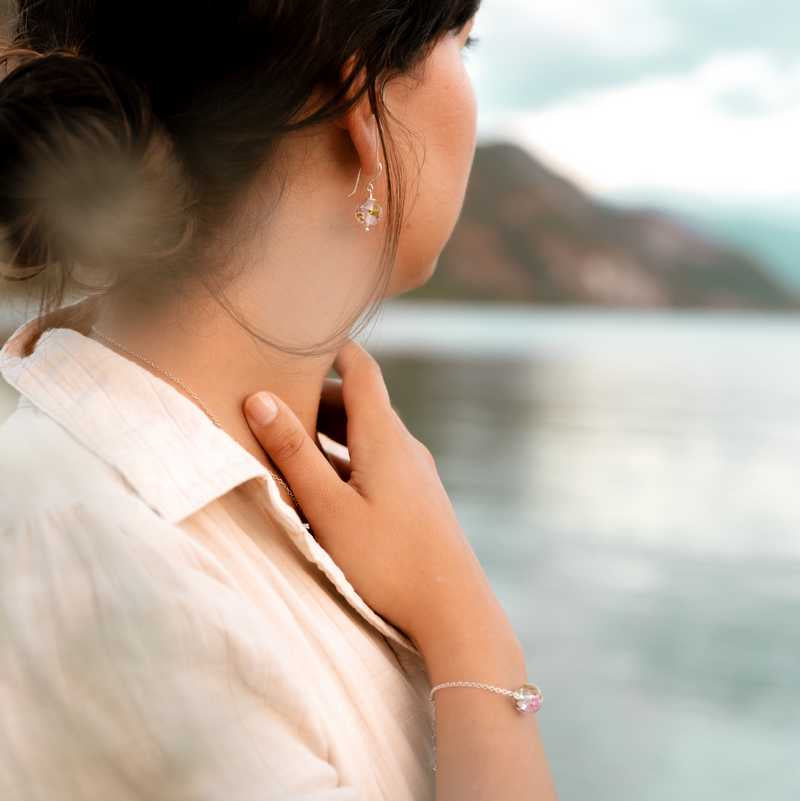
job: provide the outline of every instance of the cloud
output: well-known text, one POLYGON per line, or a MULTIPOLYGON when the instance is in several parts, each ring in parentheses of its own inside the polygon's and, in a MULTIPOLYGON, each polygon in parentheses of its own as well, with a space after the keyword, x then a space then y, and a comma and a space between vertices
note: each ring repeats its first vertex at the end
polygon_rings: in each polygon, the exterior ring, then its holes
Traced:
POLYGON ((777 57, 771 57, 762 52, 735 54, 710 61, 700 73, 700 79, 705 81, 719 107, 735 114, 751 115, 775 112, 800 105, 800 60, 788 64, 780 63, 777 57))
POLYGON ((475 71, 477 89, 488 112, 503 108, 539 106, 588 87, 608 85, 629 78, 660 52, 666 58, 677 46, 678 30, 671 19, 645 0, 606 0, 600 5, 590 7, 585 0, 563 0, 558 3, 543 4, 529 0, 493 0, 482 6, 477 18, 474 32, 480 40, 480 50, 470 58, 479 65, 475 71))
POLYGON ((643 188, 696 194, 700 196, 768 200, 800 195, 800 161, 797 157, 797 135, 800 130, 800 58, 788 64, 774 54, 762 51, 744 51, 713 56, 692 70, 665 75, 644 76, 621 85, 586 91, 539 109, 505 112, 498 110, 482 119, 482 136, 503 136, 523 144, 592 190, 603 193, 643 188))
POLYGON ((600 4, 591 6, 584 0, 561 0, 557 3, 539 3, 528 0, 493 0, 491 15, 481 22, 481 29, 490 35, 500 32, 506 35, 520 34, 517 41, 521 44, 526 41, 531 50, 540 54, 544 51, 554 51, 563 56, 574 49, 600 57, 616 60, 657 52, 674 44, 678 30, 672 19, 656 4, 638 0, 605 0, 600 4))
MULTIPOLYGON (((520 106, 541 107, 582 91, 623 84, 645 75, 665 75, 694 70, 714 56, 745 51, 763 51, 791 63, 797 56, 797 32, 800 28, 800 4, 794 0, 595 0, 567 0, 547 4, 530 0, 494 0, 481 6, 474 32, 482 39, 476 60, 480 62, 478 92, 488 113, 520 106)), ((747 107, 747 99, 741 98, 741 108, 747 107)))

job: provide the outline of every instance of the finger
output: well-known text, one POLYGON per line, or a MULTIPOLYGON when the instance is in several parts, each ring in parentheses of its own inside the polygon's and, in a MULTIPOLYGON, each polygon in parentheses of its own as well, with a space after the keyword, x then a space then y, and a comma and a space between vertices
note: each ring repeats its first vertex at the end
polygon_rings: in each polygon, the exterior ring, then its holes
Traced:
POLYGON ((340 479, 336 471, 308 434, 292 410, 276 395, 266 392, 258 392, 245 399, 244 412, 251 429, 266 453, 283 474, 308 520, 313 528, 341 511, 350 494, 358 495, 355 490, 340 479))
POLYGON ((384 416, 393 412, 389 395, 380 366, 376 359, 355 340, 349 338, 336 355, 333 366, 342 378, 342 396, 348 419, 373 419, 384 416))

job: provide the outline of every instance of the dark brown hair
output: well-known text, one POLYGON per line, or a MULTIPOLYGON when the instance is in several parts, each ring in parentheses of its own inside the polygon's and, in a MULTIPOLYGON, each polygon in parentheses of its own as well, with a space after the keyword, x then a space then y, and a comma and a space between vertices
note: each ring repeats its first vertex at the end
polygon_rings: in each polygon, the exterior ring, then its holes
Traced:
MULTIPOLYGON (((237 316, 224 296, 221 272, 203 258, 209 241, 231 219, 238 201, 262 169, 274 169, 271 158, 280 135, 341 116, 366 93, 376 118, 387 185, 386 216, 389 228, 366 320, 378 308, 395 259, 404 206, 404 178, 392 150, 383 97, 384 86, 396 75, 412 75, 444 33, 461 29, 478 10, 478 0, 170 0, 19 0, 12 14, 7 40, 0 56, 5 75, 0 83, 0 260, 6 280, 23 280, 42 273, 39 318, 62 305, 66 289, 100 293, 125 282, 161 298, 188 276, 201 279, 230 314, 237 316), (77 279, 77 267, 104 276, 100 283, 77 279), (327 100, 302 117, 320 87, 327 100)), ((238 319, 258 339, 269 341, 238 319)), ((353 319, 334 338, 353 326, 353 319)))

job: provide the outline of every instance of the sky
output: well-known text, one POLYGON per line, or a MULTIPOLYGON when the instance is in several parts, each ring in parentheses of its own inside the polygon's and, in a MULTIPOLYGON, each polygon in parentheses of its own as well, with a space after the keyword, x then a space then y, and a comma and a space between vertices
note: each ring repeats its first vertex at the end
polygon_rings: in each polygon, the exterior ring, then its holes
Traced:
POLYGON ((480 42, 464 56, 475 85, 479 104, 479 140, 515 140, 587 189, 602 195, 639 198, 676 198, 681 203, 756 209, 775 219, 800 219, 800 2, 793 0, 504 0, 483 0, 472 33, 480 42))

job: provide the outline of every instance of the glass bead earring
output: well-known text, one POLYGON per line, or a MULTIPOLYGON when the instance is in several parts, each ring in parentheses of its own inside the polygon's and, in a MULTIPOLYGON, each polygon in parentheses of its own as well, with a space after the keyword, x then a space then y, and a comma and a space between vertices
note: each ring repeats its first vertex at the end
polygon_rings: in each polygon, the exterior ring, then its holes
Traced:
MULTIPOLYGON (((367 185, 368 198, 355 210, 355 216, 358 222, 363 225, 365 230, 368 231, 378 223, 381 217, 383 209, 381 205, 373 196, 374 185, 373 183, 374 179, 370 179, 367 185)), ((354 190, 347 196, 350 197, 355 193, 360 181, 361 169, 359 170, 354 190)), ((378 165, 378 172, 376 176, 381 174, 382 164, 379 160, 378 165)))

